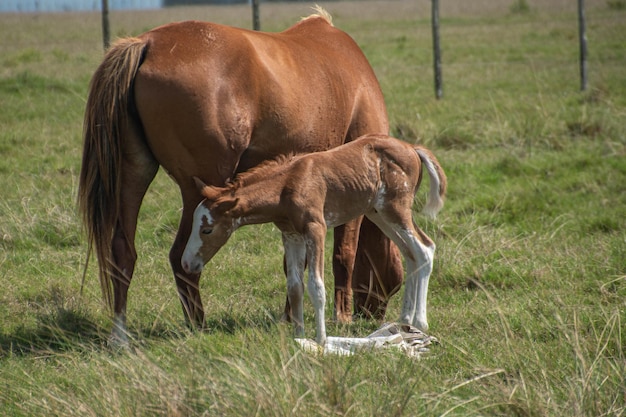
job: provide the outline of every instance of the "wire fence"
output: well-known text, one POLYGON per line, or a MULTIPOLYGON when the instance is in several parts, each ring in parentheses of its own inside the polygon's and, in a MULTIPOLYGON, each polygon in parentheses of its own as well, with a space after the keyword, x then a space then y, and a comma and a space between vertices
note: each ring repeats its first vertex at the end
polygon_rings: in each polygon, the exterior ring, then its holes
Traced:
MULTIPOLYGON (((510 67, 516 65, 515 58, 508 55, 504 49, 499 53, 487 53, 482 49, 489 49, 494 45, 467 45, 463 48, 475 48, 475 57, 467 53, 456 54, 448 48, 454 44, 463 33, 456 33, 450 39, 449 28, 456 25, 443 19, 441 29, 445 35, 440 46, 444 57, 440 58, 440 71, 439 80, 441 84, 435 87, 435 92, 439 93, 444 87, 443 82, 447 73, 462 72, 464 68, 482 68, 486 70, 497 70, 503 66, 510 67)), ((20 54, 20 59, 27 59, 23 54, 34 53, 38 51, 51 51, 57 53, 65 49, 72 50, 74 45, 78 46, 87 42, 92 43, 97 39, 101 37, 101 33, 94 33, 93 38, 87 39, 75 37, 69 32, 61 37, 23 36, 8 40, 5 36, 4 42, 0 43, 0 50, 3 54, 5 62, 11 59, 12 54, 20 54), (48 44, 46 39, 51 39, 48 44)), ((518 64, 522 66, 535 65, 539 68, 549 66, 553 68, 568 68, 568 73, 579 64, 576 60, 579 51, 571 39, 572 48, 549 57, 546 61, 532 62, 532 55, 529 62, 521 51, 518 64)), ((594 54, 594 43, 598 40, 592 38, 589 47, 589 58, 592 62, 601 60, 602 65, 621 65, 626 63, 623 47, 613 55, 600 57, 594 54)), ((593 15, 590 28, 592 32, 600 28, 618 25, 625 19, 622 13, 593 15)), ((410 64, 406 64, 419 73, 430 72, 433 67, 432 55, 425 54, 410 64)), ((420 5, 422 16, 415 16, 418 25, 422 27, 421 35, 427 36, 424 31, 428 21, 428 15, 424 15, 424 4, 420 5)), ((572 36, 577 24, 575 16, 571 15, 571 19, 563 22, 568 28, 567 36, 572 36)), ((512 21, 507 18, 506 25, 529 25, 529 34, 535 29, 526 19, 512 21)), ((88 13, 83 16, 91 24, 100 19, 100 13, 88 13)), ((146 2, 155 0, 108 0, 111 5, 124 2, 129 3, 142 1, 146 2)), ((12 1, 24 5, 30 0, 2 0, 1 4, 5 5, 12 1)), ((581 74, 581 88, 586 87, 586 82, 582 77, 586 75, 587 70, 585 66, 585 73, 580 69, 581 74)), ((82 4, 101 4, 102 0, 83 0, 82 4)), ((249 12, 248 6, 238 6, 239 13, 249 12)), ((509 45, 510 53, 515 54, 516 45, 509 45)), ((45 31, 45 21, 41 22, 41 31, 45 31)), ((68 0, 50 0, 59 4, 68 0)), ((38 4, 43 4, 43 0, 37 0, 38 4)), ((199 10, 203 8, 192 8, 188 10, 199 10)), ((558 19, 564 19, 561 14, 558 19)), ((201 19, 206 16, 197 16, 201 19)), ((491 24, 498 23, 492 20, 491 24)), ((173 8, 179 10, 184 8, 173 8)), ((68 21, 72 18, 68 16, 68 21)))

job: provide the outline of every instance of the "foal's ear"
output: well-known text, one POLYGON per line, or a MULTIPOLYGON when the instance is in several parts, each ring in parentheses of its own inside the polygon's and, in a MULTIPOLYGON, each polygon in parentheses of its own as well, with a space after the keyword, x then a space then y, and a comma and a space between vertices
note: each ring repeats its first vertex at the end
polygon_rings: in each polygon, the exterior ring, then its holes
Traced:
POLYGON ((196 186, 199 191, 202 192, 207 185, 200 179, 198 177, 194 176, 193 175, 193 179, 196 186))
POLYGON ((216 187, 210 186, 206 184, 201 180, 197 177, 194 176, 193 179, 197 188, 200 192, 202 196, 210 200, 214 200, 220 195, 216 187))

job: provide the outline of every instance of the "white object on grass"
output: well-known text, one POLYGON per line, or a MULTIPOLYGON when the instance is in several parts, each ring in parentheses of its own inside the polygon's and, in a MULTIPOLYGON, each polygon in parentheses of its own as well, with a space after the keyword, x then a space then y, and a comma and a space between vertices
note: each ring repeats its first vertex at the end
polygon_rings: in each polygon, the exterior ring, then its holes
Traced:
POLYGON ((424 333, 411 325, 395 323, 385 323, 377 330, 364 338, 327 336, 326 343, 323 347, 311 339, 295 338, 296 341, 305 351, 324 354, 324 355, 331 354, 342 356, 349 356, 359 351, 368 351, 393 348, 400 349, 409 356, 414 357, 418 357, 429 351, 429 346, 433 343, 437 342, 437 339, 424 333))

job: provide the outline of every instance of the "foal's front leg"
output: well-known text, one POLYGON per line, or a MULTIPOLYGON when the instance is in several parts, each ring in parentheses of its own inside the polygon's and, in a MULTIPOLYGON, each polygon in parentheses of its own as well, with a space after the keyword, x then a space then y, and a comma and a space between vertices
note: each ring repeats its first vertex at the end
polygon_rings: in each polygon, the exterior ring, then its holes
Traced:
POLYGON ((325 315, 325 305, 326 299, 323 275, 324 267, 324 247, 326 231, 326 225, 322 222, 313 222, 308 225, 304 235, 309 271, 308 289, 311 300, 315 310, 316 330, 316 342, 323 346, 326 342, 325 315))
POLYGON ((303 237, 300 234, 283 232, 282 237, 285 254, 285 261, 287 285, 287 295, 291 310, 289 318, 294 324, 294 331, 296 336, 300 337, 304 336, 303 302, 304 290, 303 278, 306 258, 306 248, 303 237))

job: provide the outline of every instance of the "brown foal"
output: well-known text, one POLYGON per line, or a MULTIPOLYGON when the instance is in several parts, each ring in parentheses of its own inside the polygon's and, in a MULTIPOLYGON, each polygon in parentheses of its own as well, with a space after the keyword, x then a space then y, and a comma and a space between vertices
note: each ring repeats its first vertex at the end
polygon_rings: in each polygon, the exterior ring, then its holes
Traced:
POLYGON ((406 261, 407 275, 400 322, 410 324, 424 331, 428 329, 426 306, 428 283, 432 269, 435 246, 432 240, 415 225, 412 218, 412 205, 422 178, 422 166, 428 172, 430 179, 430 193, 423 212, 434 217, 442 207, 447 185, 445 173, 433 154, 423 147, 409 144, 383 135, 366 135, 352 142, 327 151, 295 156, 264 164, 246 173, 241 174, 226 187, 207 186, 196 178, 196 182, 204 199, 195 209, 191 233, 182 256, 182 268, 189 273, 200 273, 205 263, 209 261, 226 242, 236 229, 245 225, 272 222, 280 229, 284 246, 287 272, 287 289, 296 335, 304 334, 303 317, 304 270, 308 263, 308 292, 314 306, 316 321, 316 342, 324 345, 326 338, 324 313, 325 305, 325 292, 323 279, 324 245, 327 228, 343 224, 363 214, 381 229, 386 236, 398 246, 406 261))

